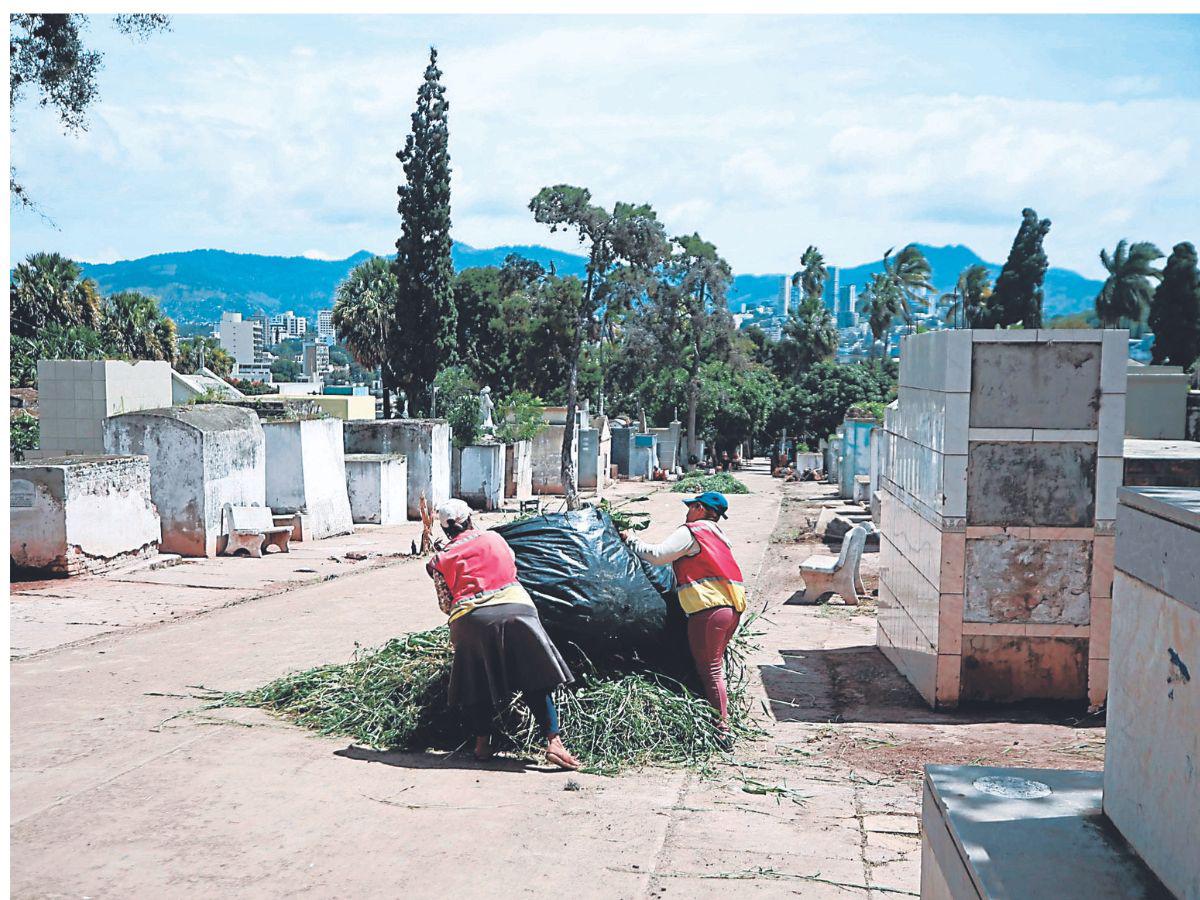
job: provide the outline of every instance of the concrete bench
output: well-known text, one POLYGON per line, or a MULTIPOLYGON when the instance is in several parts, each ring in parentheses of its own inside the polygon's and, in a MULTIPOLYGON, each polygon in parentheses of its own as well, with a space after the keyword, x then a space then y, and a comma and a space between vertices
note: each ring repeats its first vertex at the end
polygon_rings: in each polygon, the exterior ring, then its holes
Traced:
POLYGON ((839 556, 813 555, 799 565, 805 585, 803 603, 817 603, 823 597, 831 593, 838 593, 847 605, 858 605, 860 593, 866 593, 859 574, 860 563, 867 535, 865 526, 855 525, 844 537, 839 556))
POLYGON ((292 526, 276 526, 269 506, 234 506, 226 504, 224 508, 224 525, 227 539, 223 555, 235 555, 244 550, 252 557, 261 558, 267 546, 274 546, 281 552, 289 552, 288 544, 292 533, 292 526))

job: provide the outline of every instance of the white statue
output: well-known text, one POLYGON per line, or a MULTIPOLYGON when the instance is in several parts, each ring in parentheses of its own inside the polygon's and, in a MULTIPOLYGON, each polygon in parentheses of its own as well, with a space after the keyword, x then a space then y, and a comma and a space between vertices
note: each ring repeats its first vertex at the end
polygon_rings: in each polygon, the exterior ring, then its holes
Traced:
POLYGON ((491 398, 491 392, 490 387, 484 386, 480 392, 479 398, 480 418, 482 422, 482 429, 484 433, 489 434, 494 433, 496 427, 493 418, 493 413, 495 406, 491 398))

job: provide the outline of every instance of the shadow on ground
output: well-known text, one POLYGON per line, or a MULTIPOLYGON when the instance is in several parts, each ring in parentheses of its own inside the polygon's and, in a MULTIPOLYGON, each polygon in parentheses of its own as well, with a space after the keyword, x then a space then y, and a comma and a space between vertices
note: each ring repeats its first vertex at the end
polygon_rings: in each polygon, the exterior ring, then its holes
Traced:
POLYGON ((1084 704, 1043 701, 1030 701, 1017 704, 970 704, 953 711, 931 711, 921 696, 875 646, 855 646, 835 649, 800 649, 779 651, 784 663, 759 667, 772 712, 778 721, 821 723, 838 722, 936 724, 1021 723, 1068 725, 1078 727, 1098 727, 1104 724, 1103 717, 1086 715, 1084 704))
POLYGON ((486 762, 476 761, 468 749, 452 751, 426 751, 422 752, 395 750, 375 750, 352 744, 345 749, 334 751, 333 755, 351 760, 382 764, 399 768, 418 769, 454 769, 518 773, 530 771, 542 771, 562 773, 564 770, 527 759, 499 755, 486 762))

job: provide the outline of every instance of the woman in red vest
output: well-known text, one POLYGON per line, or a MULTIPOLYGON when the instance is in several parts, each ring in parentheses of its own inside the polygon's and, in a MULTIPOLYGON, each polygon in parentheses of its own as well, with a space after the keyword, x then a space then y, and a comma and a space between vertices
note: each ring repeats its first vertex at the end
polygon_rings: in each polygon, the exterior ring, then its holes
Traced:
POLYGON ((711 491, 683 501, 688 508, 685 522, 661 544, 653 545, 629 538, 628 545, 636 555, 654 564, 671 564, 676 575, 680 604, 686 614, 689 645, 708 701, 719 714, 722 730, 728 730, 727 696, 724 672, 724 654, 747 605, 742 573, 732 554, 730 542, 719 527, 718 520, 727 516, 728 502, 722 493, 711 491))
POLYGON ((491 736, 495 707, 507 704, 515 693, 520 692, 547 740, 546 760, 564 769, 578 769, 581 763, 567 751, 560 737, 558 715, 551 693, 560 685, 572 683, 574 677, 544 629, 531 597, 518 582, 514 554, 504 539, 494 532, 475 528, 466 502, 452 498, 437 509, 441 526, 450 542, 428 562, 427 570, 436 585, 440 607, 448 616, 454 653, 449 690, 449 703, 464 707, 476 735, 475 757, 483 762, 492 756, 491 736))

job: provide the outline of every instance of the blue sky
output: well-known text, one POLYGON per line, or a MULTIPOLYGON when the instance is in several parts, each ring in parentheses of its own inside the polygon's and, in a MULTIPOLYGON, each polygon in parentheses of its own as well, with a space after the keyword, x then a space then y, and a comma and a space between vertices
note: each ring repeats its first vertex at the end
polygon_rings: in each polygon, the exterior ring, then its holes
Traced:
POLYGON ((358 249, 387 252, 396 236, 395 187, 402 174, 394 153, 402 144, 430 43, 438 47, 450 104, 454 237, 476 246, 534 242, 572 250, 572 242, 534 223, 525 205, 542 185, 566 182, 588 186, 599 202, 650 202, 672 233, 697 231, 716 244, 738 272, 791 271, 805 245, 815 243, 837 265, 862 263, 909 241, 968 244, 990 260, 1004 260, 1024 205, 1054 220, 1046 245, 1052 264, 1099 276, 1098 250, 1124 237, 1170 245, 1200 237, 1200 17, 752 16, 175 16, 173 31, 135 46, 96 16, 88 36, 107 55, 87 133, 63 135, 54 116, 26 101, 17 107, 12 162, 54 226, 26 211, 12 213, 11 254, 53 249, 92 262, 202 247, 342 259, 358 249))

